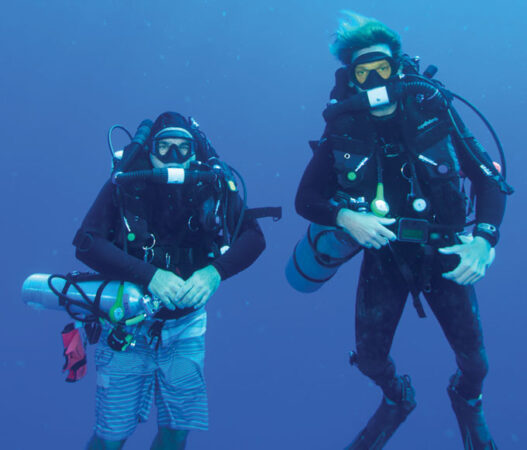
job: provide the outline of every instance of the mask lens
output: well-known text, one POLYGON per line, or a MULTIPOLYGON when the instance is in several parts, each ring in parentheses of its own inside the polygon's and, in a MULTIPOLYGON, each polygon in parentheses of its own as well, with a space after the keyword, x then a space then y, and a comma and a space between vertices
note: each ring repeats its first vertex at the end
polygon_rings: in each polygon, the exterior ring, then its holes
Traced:
POLYGON ((385 60, 379 67, 375 69, 378 74, 385 80, 389 79, 392 73, 391 65, 385 60))
POLYGON ((161 157, 165 156, 168 152, 170 148, 171 144, 169 142, 165 141, 157 141, 155 147, 156 152, 155 153, 157 157, 161 157))
POLYGON ((387 80, 391 77, 392 73, 392 67, 390 63, 386 58, 381 60, 367 63, 359 64, 354 67, 354 73, 356 81, 360 84, 364 84, 367 80, 371 72, 375 71, 383 80, 387 80))
POLYGON ((189 159, 190 157, 194 155, 194 142, 189 139, 181 140, 181 142, 176 143, 166 139, 155 141, 154 142, 153 154, 162 162, 166 164, 171 163, 183 163, 189 159))
POLYGON ((183 157, 187 157, 188 154, 192 152, 192 146, 190 142, 188 141, 182 143, 177 147, 179 154, 183 157))

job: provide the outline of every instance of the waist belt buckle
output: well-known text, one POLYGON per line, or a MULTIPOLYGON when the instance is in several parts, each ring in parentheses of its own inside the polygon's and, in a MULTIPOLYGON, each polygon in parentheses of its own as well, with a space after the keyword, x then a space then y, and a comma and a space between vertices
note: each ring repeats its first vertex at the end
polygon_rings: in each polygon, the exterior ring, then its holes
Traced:
POLYGON ((402 242, 423 243, 427 243, 429 239, 429 222, 423 219, 405 218, 401 218, 398 220, 397 231, 397 239, 402 242))

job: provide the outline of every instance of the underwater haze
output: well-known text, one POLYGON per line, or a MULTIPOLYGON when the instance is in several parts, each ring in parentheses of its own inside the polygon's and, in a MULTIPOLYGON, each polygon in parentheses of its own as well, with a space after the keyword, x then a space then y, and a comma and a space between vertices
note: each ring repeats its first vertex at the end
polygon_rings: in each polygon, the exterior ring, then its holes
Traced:
MULTIPOLYGON (((485 415, 500 449, 527 449, 526 371, 527 313, 525 222, 527 150, 525 140, 527 109, 527 62, 525 21, 527 6, 526 0, 425 2, 418 0, 388 1, 270 0, 266 1, 166 0, 19 0, 2 3, 0 16, 1 166, 0 189, 3 204, 1 265, 4 290, 1 319, 0 448, 5 449, 82 449, 92 433, 95 402, 95 367, 90 347, 87 376, 78 383, 64 383, 61 331, 69 319, 64 312, 31 310, 21 302, 20 287, 31 273, 64 273, 87 268, 74 258, 73 235, 111 170, 105 132, 116 122, 134 132, 141 121, 171 109, 196 118, 222 158, 244 174, 250 207, 283 205, 283 220, 261 219, 268 249, 248 270, 222 284, 208 305, 206 373, 210 411, 210 431, 190 433, 188 449, 242 450, 289 449, 329 450, 343 448, 360 431, 381 400, 380 390, 348 363, 348 352, 354 348, 354 300, 360 258, 349 261, 327 285, 312 295, 296 293, 287 283, 283 271, 294 246, 309 224, 294 213, 296 187, 311 155, 307 140, 320 138, 324 125, 322 115, 339 64, 328 50, 342 8, 377 18, 401 34, 404 51, 440 68, 437 78, 480 108, 500 135, 508 159, 508 180, 517 191, 509 200, 495 262, 477 288, 490 370, 484 386, 485 415)), ((445 390, 450 376, 455 370, 454 356, 432 314, 421 320, 408 302, 391 351, 400 373, 411 374, 419 405, 388 443, 387 449, 461 449, 458 427, 445 390)), ((459 105, 464 120, 495 159, 498 155, 489 133, 472 111, 459 105)), ((147 423, 139 426, 124 448, 148 449, 156 430, 154 412, 147 423)), ((127 137, 115 132, 116 143, 124 146, 127 137)))

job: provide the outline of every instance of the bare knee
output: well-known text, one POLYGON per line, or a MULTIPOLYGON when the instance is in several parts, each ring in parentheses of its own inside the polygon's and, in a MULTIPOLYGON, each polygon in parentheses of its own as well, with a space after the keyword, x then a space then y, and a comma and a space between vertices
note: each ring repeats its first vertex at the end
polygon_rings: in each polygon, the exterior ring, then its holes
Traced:
POLYGON ((158 427, 158 432, 156 438, 152 447, 154 449, 160 448, 181 449, 185 448, 185 444, 188 436, 189 430, 172 429, 165 427, 158 427))
POLYGON ((87 450, 121 450, 126 440, 115 441, 111 441, 103 439, 94 434, 90 440, 87 446, 87 450))

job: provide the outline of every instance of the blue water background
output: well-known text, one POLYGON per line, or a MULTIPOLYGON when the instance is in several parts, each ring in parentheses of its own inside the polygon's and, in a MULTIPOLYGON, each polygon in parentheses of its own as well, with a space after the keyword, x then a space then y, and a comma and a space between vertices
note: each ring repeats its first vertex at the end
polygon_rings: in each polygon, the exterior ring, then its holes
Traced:
MULTIPOLYGON (((75 260, 71 240, 92 201, 109 174, 110 162, 105 133, 110 125, 120 122, 134 132, 140 121, 170 109, 196 117, 222 157, 245 175, 251 206, 283 205, 283 221, 262 220, 268 249, 250 269, 223 284, 210 302, 206 373, 210 398, 210 431, 191 433, 188 449, 339 449, 360 430, 381 399, 378 389, 347 363, 347 352, 354 347, 354 300, 359 260, 348 263, 328 285, 313 295, 302 295, 288 287, 282 271, 293 247, 308 224, 294 213, 293 202, 298 181, 311 154, 306 141, 318 138, 323 130, 322 114, 338 63, 327 49, 341 9, 350 8, 380 19, 400 33, 407 53, 422 56, 423 65, 438 64, 440 79, 480 107, 501 136, 508 157, 509 179, 518 192, 510 199, 496 261, 477 287, 490 365, 484 399, 487 417, 500 449, 527 449, 526 368, 525 208, 527 63, 525 21, 527 4, 524 0, 494 1, 280 1, 92 1, 19 0, 2 3, 0 18, 1 231, 2 302, 0 328, 0 447, 6 449, 82 449, 93 427, 95 381, 92 348, 87 378, 73 385, 63 382, 60 331, 68 319, 63 312, 29 310, 20 300, 20 288, 25 277, 34 272, 63 273, 84 267, 75 260)), ((461 449, 457 426, 444 389, 455 368, 454 357, 433 316, 421 321, 408 304, 394 342, 392 354, 401 373, 410 373, 417 391, 418 407, 386 447, 394 449, 461 449)), ((125 448, 147 449, 156 429, 154 413, 149 422, 140 426, 125 448)), ((474 115, 460 106, 467 123, 494 156, 498 157, 489 135, 474 115)), ((116 134, 116 141, 124 145, 125 138, 116 134)))

